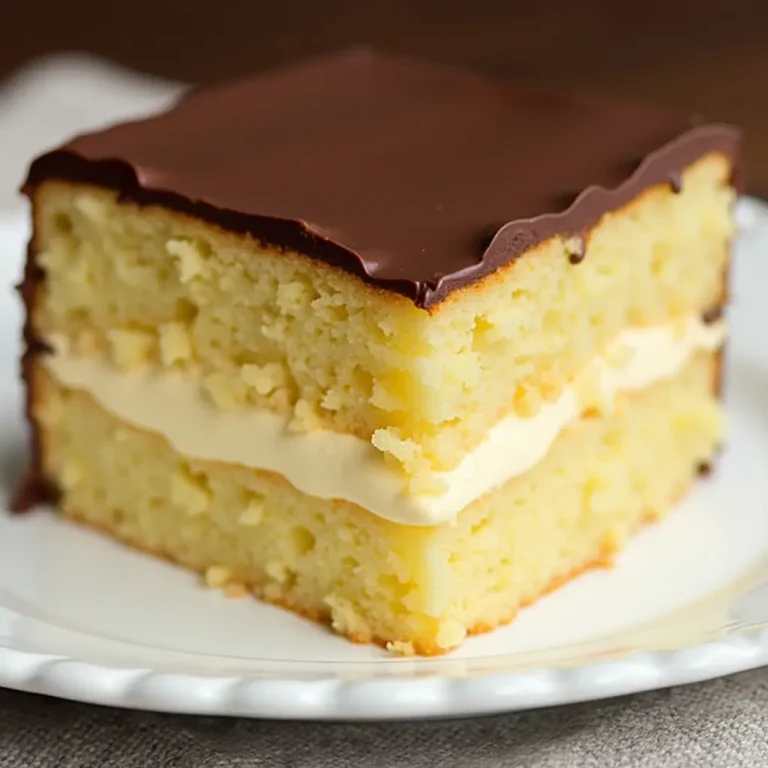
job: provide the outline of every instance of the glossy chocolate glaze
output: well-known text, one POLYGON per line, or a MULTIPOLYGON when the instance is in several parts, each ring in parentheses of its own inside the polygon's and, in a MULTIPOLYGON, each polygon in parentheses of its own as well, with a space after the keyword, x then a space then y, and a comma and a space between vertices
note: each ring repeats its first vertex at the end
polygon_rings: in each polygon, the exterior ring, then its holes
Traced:
POLYGON ((164 114, 80 137, 34 161, 25 187, 28 193, 48 177, 90 182, 119 190, 122 198, 144 204, 159 204, 209 220, 224 228, 250 234, 268 244, 297 251, 346 270, 379 287, 405 295, 421 307, 431 308, 454 290, 478 280, 554 234, 580 234, 596 223, 604 212, 621 206, 652 185, 678 186, 682 169, 709 151, 737 158, 739 134, 732 126, 697 124, 690 116, 632 104, 607 104, 587 98, 538 92, 487 80, 451 68, 365 51, 351 51, 262 76, 193 92, 164 114))

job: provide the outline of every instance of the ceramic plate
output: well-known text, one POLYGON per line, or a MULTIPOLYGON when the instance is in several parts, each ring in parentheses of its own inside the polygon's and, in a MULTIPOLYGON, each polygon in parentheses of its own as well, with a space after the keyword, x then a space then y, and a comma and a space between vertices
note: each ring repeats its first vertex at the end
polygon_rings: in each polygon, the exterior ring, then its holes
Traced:
MULTIPOLYGON (((46 509, 23 517, 0 512, 0 685, 95 703, 175 712, 303 719, 377 719, 476 715, 592 699, 706 679, 768 663, 768 358, 766 290, 768 283, 768 206, 746 199, 739 206, 741 233, 737 252, 726 381, 730 442, 715 476, 703 482, 664 522, 642 531, 612 569, 586 574, 524 612, 513 624, 494 633, 469 639, 458 652, 436 659, 394 659, 376 647, 356 646, 292 614, 249 600, 230 600, 203 587, 194 575, 126 549, 94 533, 59 520, 46 509)), ((26 227, 22 217, 0 216, 0 280, 5 288, 0 306, 0 450, 3 506, 24 466, 25 442, 17 368, 20 312, 9 288, 19 275, 26 227)))

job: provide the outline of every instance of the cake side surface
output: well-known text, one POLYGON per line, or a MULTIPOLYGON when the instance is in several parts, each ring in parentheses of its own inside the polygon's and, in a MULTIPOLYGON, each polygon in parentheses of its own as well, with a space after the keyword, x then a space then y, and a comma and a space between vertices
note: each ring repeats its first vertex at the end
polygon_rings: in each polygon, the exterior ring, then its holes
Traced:
POLYGON ((722 413, 712 393, 717 355, 703 353, 692 360, 680 375, 622 400, 610 415, 584 418, 562 434, 550 452, 535 468, 480 499, 461 512, 454 524, 426 527, 393 524, 350 503, 307 497, 278 476, 231 465, 199 461, 173 451, 161 438, 128 426, 101 410, 88 395, 58 385, 38 363, 33 372, 34 414, 42 426, 44 473, 60 487, 62 514, 104 530, 119 539, 207 574, 209 583, 240 595, 243 585, 261 597, 316 619, 330 621, 337 631, 359 641, 393 643, 396 649, 419 653, 441 653, 459 644, 467 632, 484 631, 510 620, 518 610, 554 585, 591 564, 606 563, 641 522, 661 518, 687 487, 700 464, 711 459, 722 438, 722 413))

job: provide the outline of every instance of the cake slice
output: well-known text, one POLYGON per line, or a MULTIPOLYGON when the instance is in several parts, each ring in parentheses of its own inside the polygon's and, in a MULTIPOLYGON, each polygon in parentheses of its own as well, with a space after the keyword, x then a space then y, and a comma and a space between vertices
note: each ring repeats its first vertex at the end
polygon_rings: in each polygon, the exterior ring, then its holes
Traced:
POLYGON ((237 595, 248 592, 323 622, 357 642, 379 642, 403 653, 438 654, 512 619, 521 608, 590 566, 606 564, 641 523, 662 517, 710 461, 724 437, 718 390, 738 142, 737 130, 663 110, 532 91, 407 59, 356 51, 190 94, 164 114, 77 138, 33 161, 24 190, 32 200, 34 228, 22 291, 27 311, 23 367, 32 435, 32 467, 17 507, 55 499, 62 515, 205 574, 206 583, 237 595))

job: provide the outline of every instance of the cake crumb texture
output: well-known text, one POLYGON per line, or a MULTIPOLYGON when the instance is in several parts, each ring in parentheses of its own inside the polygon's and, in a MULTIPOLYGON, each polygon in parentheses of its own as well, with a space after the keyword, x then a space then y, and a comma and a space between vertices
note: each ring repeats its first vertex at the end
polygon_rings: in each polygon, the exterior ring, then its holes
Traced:
POLYGON ((161 555, 203 574, 206 584, 237 596, 247 588, 255 595, 332 626, 335 631, 359 642, 379 642, 399 654, 438 654, 460 645, 467 634, 489 630, 512 619, 518 611, 549 589, 622 548, 631 532, 644 521, 660 518, 689 485, 699 463, 710 460, 722 438, 723 415, 713 393, 718 356, 699 353, 680 375, 622 400, 609 415, 583 419, 563 433, 538 466, 478 500, 461 512, 455 522, 431 528, 393 524, 352 504, 304 496, 277 475, 236 466, 197 461, 177 454, 159 436, 132 428, 100 409, 88 395, 59 386, 39 363, 33 369, 34 416, 42 425, 44 472, 62 491, 61 508, 65 516, 94 526, 135 547, 161 555))
POLYGON ((585 237, 585 259, 571 263, 572 233, 549 240, 479 283, 466 287, 427 312, 400 295, 375 289, 350 275, 294 253, 269 250, 259 242, 155 206, 138 207, 101 188, 55 181, 44 181, 34 193, 35 251, 46 276, 34 305, 33 326, 38 335, 65 334, 77 349, 105 355, 124 371, 151 364, 196 376, 206 396, 222 410, 262 407, 285 415, 296 431, 312 430, 320 426, 368 438, 417 478, 425 468, 450 469, 486 435, 488 428, 512 411, 530 417, 546 402, 556 398, 567 383, 626 327, 660 324, 722 303, 734 197, 729 160, 712 153, 691 166, 683 173, 682 191, 677 195, 666 185, 650 188, 621 210, 607 213, 585 237))

